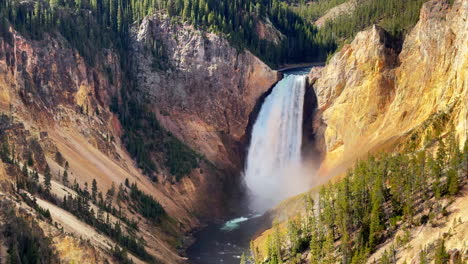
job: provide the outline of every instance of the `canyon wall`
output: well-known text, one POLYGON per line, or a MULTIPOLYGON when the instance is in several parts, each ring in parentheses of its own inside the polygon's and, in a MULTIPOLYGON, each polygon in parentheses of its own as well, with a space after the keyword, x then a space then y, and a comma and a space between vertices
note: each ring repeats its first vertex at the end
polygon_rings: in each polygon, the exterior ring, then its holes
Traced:
POLYGON ((156 15, 145 18, 133 35, 133 52, 136 64, 134 68, 142 94, 149 95, 153 110, 164 127, 193 149, 202 154, 217 167, 239 171, 242 165, 243 148, 242 144, 245 140, 249 117, 259 98, 279 80, 280 76, 248 51, 236 49, 224 38, 216 34, 203 32, 187 24, 172 21, 167 16, 156 15), (155 59, 151 52, 153 45, 162 47, 166 60, 161 62, 161 66, 155 67, 155 59))
POLYGON ((451 7, 447 1, 433 0, 426 3, 422 8, 419 22, 406 37, 400 51, 398 43, 376 25, 365 31, 358 33, 353 42, 344 46, 330 61, 314 85, 318 100, 318 113, 326 152, 320 173, 324 175, 335 175, 342 172, 355 160, 370 152, 390 147, 438 115, 446 115, 449 119, 449 124, 453 126, 459 142, 463 142, 467 139, 468 123, 468 78, 467 74, 468 64, 468 1, 456 0, 451 7))

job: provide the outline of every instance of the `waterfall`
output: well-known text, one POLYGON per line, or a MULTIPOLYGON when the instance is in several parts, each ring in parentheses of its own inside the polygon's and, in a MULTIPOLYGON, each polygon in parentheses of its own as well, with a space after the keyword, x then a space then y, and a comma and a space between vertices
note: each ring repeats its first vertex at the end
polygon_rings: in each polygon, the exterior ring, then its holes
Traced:
POLYGON ((306 79, 305 75, 287 75, 274 88, 263 104, 257 119, 253 127, 250 146, 248 151, 247 162, 244 174, 244 179, 250 194, 250 206, 252 210, 263 212, 272 207, 282 200, 290 196, 307 190, 310 186, 304 180, 305 176, 301 168, 301 154, 303 109, 306 79))

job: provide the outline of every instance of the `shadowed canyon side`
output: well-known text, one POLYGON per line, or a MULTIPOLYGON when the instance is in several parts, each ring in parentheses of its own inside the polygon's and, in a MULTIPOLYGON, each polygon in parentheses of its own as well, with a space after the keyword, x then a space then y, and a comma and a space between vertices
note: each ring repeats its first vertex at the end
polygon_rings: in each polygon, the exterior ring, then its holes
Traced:
POLYGON ((376 26, 358 34, 352 43, 344 46, 330 61, 314 85, 318 99, 318 106, 325 129, 324 134, 327 155, 320 171, 324 175, 341 173, 355 160, 373 151, 389 148, 397 143, 407 141, 405 137, 421 128, 424 123, 443 113, 449 116, 449 124, 453 125, 460 143, 467 139, 468 121, 468 83, 467 79, 468 57, 468 24, 465 19, 468 15, 468 1, 456 0, 451 7, 447 1, 430 1, 423 6, 418 23, 405 39, 401 51, 393 47, 392 41, 386 32, 376 26))

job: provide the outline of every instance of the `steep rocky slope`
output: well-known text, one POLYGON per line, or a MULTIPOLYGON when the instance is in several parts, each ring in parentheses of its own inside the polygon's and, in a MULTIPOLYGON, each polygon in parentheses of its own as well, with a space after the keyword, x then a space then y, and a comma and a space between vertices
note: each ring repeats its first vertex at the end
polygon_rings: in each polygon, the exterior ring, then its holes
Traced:
POLYGON ((136 66, 135 69, 140 89, 150 97, 152 107, 162 125, 184 142, 202 154, 211 162, 220 168, 237 169, 241 166, 242 149, 250 114, 257 103, 257 99, 272 87, 279 80, 279 75, 249 52, 237 50, 230 45, 227 40, 213 33, 205 33, 189 25, 172 21, 168 18, 155 15, 144 19, 133 38, 133 47, 136 66), (166 59, 159 68, 154 66, 154 58, 149 47, 156 45, 164 47, 166 59))
POLYGON ((468 84, 467 80, 468 56, 468 1, 456 0, 451 8, 448 2, 435 0, 426 3, 421 10, 420 21, 405 39, 401 52, 383 30, 375 26, 366 31, 359 33, 351 44, 345 46, 331 60, 314 86, 318 99, 318 106, 324 126, 323 136, 326 153, 321 174, 336 174, 345 168, 354 160, 371 151, 391 146, 413 131, 421 127, 425 121, 441 113, 447 113, 460 142, 464 142, 467 136, 468 124, 468 84))

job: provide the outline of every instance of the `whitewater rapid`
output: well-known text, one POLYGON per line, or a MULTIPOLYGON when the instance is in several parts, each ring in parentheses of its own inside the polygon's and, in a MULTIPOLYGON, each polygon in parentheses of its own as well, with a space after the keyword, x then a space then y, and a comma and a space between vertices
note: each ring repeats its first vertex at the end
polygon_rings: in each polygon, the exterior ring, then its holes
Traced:
POLYGON ((282 200, 292 195, 306 191, 310 186, 303 181, 304 177, 301 166, 301 154, 303 111, 306 80, 306 75, 286 75, 273 89, 271 93, 265 100, 253 128, 244 176, 245 182, 250 194, 250 208, 255 211, 262 212, 272 207, 282 200))

